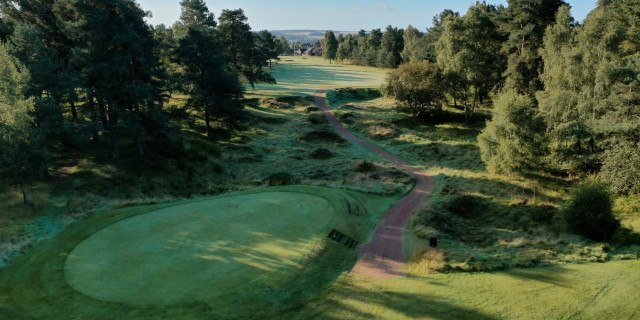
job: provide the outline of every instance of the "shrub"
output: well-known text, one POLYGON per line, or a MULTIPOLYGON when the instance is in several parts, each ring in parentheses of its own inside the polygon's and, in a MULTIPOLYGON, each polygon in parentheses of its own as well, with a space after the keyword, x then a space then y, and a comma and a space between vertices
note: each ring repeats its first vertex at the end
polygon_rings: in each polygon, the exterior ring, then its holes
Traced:
POLYGON ((269 98, 264 98, 260 100, 260 105, 266 108, 275 109, 289 109, 293 106, 285 102, 278 101, 277 99, 269 98))
POLYGON ((311 152, 310 155, 312 158, 319 159, 327 159, 332 157, 335 156, 335 153, 327 149, 323 148, 318 148, 311 152))
POLYGON ((486 204, 484 199, 477 197, 469 195, 461 195, 453 198, 444 204, 444 209, 461 217, 468 218, 472 218, 482 214, 482 211, 486 208, 486 204))
POLYGON ((367 134, 371 139, 376 140, 380 140, 393 138, 396 134, 396 129, 393 125, 389 126, 385 126, 373 125, 374 126, 369 126, 367 130, 367 134))
POLYGON ((309 113, 313 112, 321 110, 319 109, 321 108, 314 106, 310 106, 305 109, 305 113, 309 113))
POLYGON ((346 124, 353 124, 360 116, 358 113, 354 112, 347 112, 343 113, 339 113, 337 114, 337 118, 342 122, 346 124))
POLYGON ((346 141, 343 138, 337 134, 333 132, 325 130, 316 130, 308 132, 300 138, 305 141, 325 141, 329 142, 342 143, 346 141))
POLYGON ((572 196, 563 209, 563 217, 574 232, 587 238, 597 241, 604 241, 609 240, 620 226, 620 222, 614 217, 612 209, 612 200, 607 186, 600 182, 596 181, 588 181, 583 183, 576 189, 572 192, 572 196))
POLYGON ((315 124, 326 124, 327 122, 327 120, 325 116, 321 114, 310 114, 307 119, 310 123, 315 124))
POLYGON ((352 104, 346 104, 339 107, 337 108, 340 110, 360 110, 363 109, 359 107, 352 104))
POLYGON ((631 194, 640 193, 640 161, 628 161, 631 159, 640 159, 640 143, 621 142, 612 148, 604 153, 603 165, 601 175, 612 188, 614 192, 623 194, 627 193, 631 194))
POLYGON ((461 225, 461 219, 456 217, 445 211, 434 210, 430 208, 418 212, 416 215, 415 222, 416 226, 421 225, 425 226, 429 226, 436 229, 437 231, 447 233, 452 233, 455 229, 461 225))
POLYGON ((360 172, 362 173, 375 171, 378 168, 373 163, 365 159, 366 160, 363 160, 356 165, 356 171, 360 172))
POLYGON ((277 173, 271 174, 267 179, 267 181, 270 186, 281 186, 295 184, 296 180, 292 174, 285 172, 279 172, 277 173))
POLYGON ((422 61, 424 62, 403 64, 396 69, 389 72, 386 77, 382 90, 386 96, 396 99, 400 103, 397 108, 398 112, 408 113, 415 117, 419 117, 421 114, 436 111, 441 111, 441 106, 439 102, 443 99, 442 75, 437 65, 428 61, 422 61))
POLYGON ((533 221, 542 223, 546 223, 552 221, 555 215, 557 210, 555 207, 548 205, 537 206, 532 208, 529 212, 529 216, 533 221))

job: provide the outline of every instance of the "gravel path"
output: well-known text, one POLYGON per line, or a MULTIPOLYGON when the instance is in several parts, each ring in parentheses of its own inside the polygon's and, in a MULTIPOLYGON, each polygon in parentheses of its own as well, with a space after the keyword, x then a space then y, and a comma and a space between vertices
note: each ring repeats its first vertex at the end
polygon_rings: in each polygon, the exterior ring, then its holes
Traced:
POLYGON ((382 157, 411 172, 415 177, 416 183, 411 192, 389 210, 379 224, 370 242, 359 247, 359 258, 351 273, 367 276, 373 278, 386 278, 404 275, 404 265, 407 259, 404 253, 404 231, 406 223, 432 189, 434 185, 434 178, 426 172, 407 162, 391 154, 377 146, 349 132, 337 119, 326 103, 325 96, 325 90, 318 90, 315 96, 316 102, 330 123, 344 138, 357 143, 374 152, 382 157))

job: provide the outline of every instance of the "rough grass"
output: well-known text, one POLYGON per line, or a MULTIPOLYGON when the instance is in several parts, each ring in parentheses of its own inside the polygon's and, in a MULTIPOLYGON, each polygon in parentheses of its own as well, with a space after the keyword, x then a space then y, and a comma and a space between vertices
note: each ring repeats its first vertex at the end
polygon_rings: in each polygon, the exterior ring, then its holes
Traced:
MULTIPOLYGON (((408 252, 412 257, 407 277, 384 280, 370 280, 349 275, 345 271, 354 263, 355 254, 332 242, 319 242, 273 290, 281 290, 239 310, 215 309, 205 301, 144 308, 102 302, 77 293, 64 279, 63 268, 67 254, 83 239, 115 222, 109 215, 109 208, 116 207, 116 221, 166 207, 202 200, 201 196, 266 186, 270 175, 284 171, 299 179, 300 183, 338 188, 353 206, 352 215, 340 215, 336 225, 344 226, 348 236, 366 240, 387 208, 407 190, 412 179, 359 146, 332 144, 329 148, 336 156, 324 160, 309 156, 315 149, 328 147, 298 140, 299 134, 312 130, 329 130, 325 121, 312 125, 307 121, 315 90, 325 87, 378 87, 385 74, 380 70, 328 64, 321 59, 287 59, 274 68, 280 84, 248 90, 254 98, 274 98, 293 107, 286 109, 262 107, 257 99, 248 102, 249 129, 221 139, 220 149, 203 137, 202 123, 187 115, 173 123, 182 129, 186 139, 180 142, 185 152, 167 154, 162 143, 146 143, 155 153, 164 156, 161 161, 110 164, 104 145, 90 149, 70 172, 70 178, 55 195, 48 191, 54 184, 33 187, 31 195, 46 207, 22 208, 17 190, 1 194, 0 230, 9 240, 0 246, 22 254, 10 267, 0 270, 0 319, 114 319, 178 318, 183 319, 239 318, 332 319, 555 319, 559 318, 610 319, 638 318, 638 262, 618 261, 602 263, 568 264, 564 262, 582 262, 637 258, 637 233, 640 229, 640 196, 617 198, 615 209, 627 231, 618 235, 613 245, 588 242, 567 233, 562 221, 555 219, 555 209, 567 197, 570 183, 546 174, 520 178, 488 175, 480 159, 475 138, 487 116, 480 113, 473 124, 467 126, 458 110, 446 109, 444 114, 418 121, 393 112, 394 102, 383 98, 371 100, 340 95, 332 107, 340 112, 348 127, 365 138, 373 139, 384 148, 436 174, 438 185, 417 218, 440 222, 439 228, 413 221, 406 235, 408 252), (467 201, 455 202, 461 197, 469 197, 483 206, 484 210, 459 211, 467 201), (355 168, 364 158, 375 164, 376 172, 358 172, 355 168), (427 249, 429 236, 439 237, 439 250, 427 249), (55 238, 38 244, 36 239, 50 239, 73 221, 79 220, 55 238), (467 273, 451 272, 504 269, 508 271, 467 273), (188 197, 197 198, 177 203, 164 202, 188 197), (518 267, 547 265, 553 266, 522 269, 518 267)), ((186 97, 177 96, 168 103, 178 115, 186 97)), ((300 192, 300 186, 285 187, 300 192)), ((54 169, 69 165, 61 162, 54 169)))
POLYGON ((569 262, 601 262, 632 257, 640 250, 640 242, 637 210, 630 199, 619 199, 617 206, 627 228, 619 233, 612 243, 604 244, 587 240, 573 234, 559 216, 558 209, 568 197, 571 182, 546 172, 524 177, 490 175, 481 160, 476 138, 484 124, 484 110, 480 110, 471 124, 465 124, 463 116, 458 109, 448 108, 441 114, 419 119, 410 118, 393 110, 394 102, 385 98, 351 101, 352 92, 335 90, 334 99, 344 105, 332 105, 338 114, 358 113, 343 122, 349 129, 377 143, 392 153, 425 169, 436 176, 437 184, 420 211, 415 214, 408 227, 406 251, 409 256, 415 255, 414 260, 421 260, 430 237, 438 237, 441 244, 441 258, 430 264, 431 270, 440 272, 501 270, 513 267, 530 267, 569 262))
MULTIPOLYGON (((201 120, 186 124, 179 121, 171 124, 182 127, 181 139, 174 141, 175 147, 169 148, 159 141, 146 137, 145 146, 148 155, 141 157, 134 156, 133 141, 122 141, 123 161, 110 160, 108 137, 102 137, 102 143, 88 144, 79 155, 72 151, 64 151, 57 156, 50 171, 53 177, 52 181, 29 188, 35 207, 24 208, 20 205, 21 197, 16 189, 3 193, 5 208, 0 211, 0 265, 8 263, 16 256, 27 251, 38 241, 51 238, 69 224, 102 209, 169 202, 181 199, 250 189, 270 185, 270 176, 279 172, 291 175, 294 179, 286 184, 296 183, 352 189, 383 195, 402 194, 410 188, 409 178, 394 178, 376 179, 352 170, 359 160, 367 158, 382 168, 393 168, 392 164, 377 157, 366 149, 346 143, 335 144, 342 139, 332 135, 330 141, 322 140, 306 141, 303 135, 315 131, 333 133, 327 121, 313 126, 306 121, 307 108, 314 105, 312 96, 285 97, 271 98, 292 107, 285 109, 273 109, 261 106, 259 99, 248 99, 247 106, 248 118, 244 130, 215 141, 205 138, 201 120), (328 158, 309 156, 318 148, 330 149, 335 156, 328 158), (76 156, 80 160, 70 163, 76 156), (65 175, 59 174, 64 167, 65 175)), ((184 104, 186 97, 177 95, 168 103, 178 108, 184 104)))

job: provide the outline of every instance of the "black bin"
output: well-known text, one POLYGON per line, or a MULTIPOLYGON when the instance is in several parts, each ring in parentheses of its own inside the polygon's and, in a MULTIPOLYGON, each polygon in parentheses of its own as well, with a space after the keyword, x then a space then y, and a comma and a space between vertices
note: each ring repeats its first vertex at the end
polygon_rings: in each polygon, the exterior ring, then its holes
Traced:
POLYGON ((432 237, 429 239, 430 243, 430 247, 432 248, 436 248, 438 244, 438 241, 436 237, 432 237))

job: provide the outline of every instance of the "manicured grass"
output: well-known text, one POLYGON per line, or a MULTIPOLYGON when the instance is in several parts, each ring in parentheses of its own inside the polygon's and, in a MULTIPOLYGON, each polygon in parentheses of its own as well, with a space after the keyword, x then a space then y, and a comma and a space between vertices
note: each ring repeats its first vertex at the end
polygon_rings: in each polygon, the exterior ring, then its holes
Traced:
POLYGON ((617 261, 601 264, 573 264, 527 269, 515 269, 507 272, 477 273, 430 274, 426 276, 410 275, 406 277, 382 280, 374 280, 353 276, 340 281, 320 300, 310 304, 306 308, 286 317, 290 319, 307 319, 311 316, 316 319, 517 319, 637 319, 640 314, 639 261, 617 261))
POLYGON ((379 68, 367 67, 334 63, 329 65, 329 61, 319 57, 281 57, 282 60, 268 71, 277 79, 277 85, 261 84, 256 85, 255 89, 247 88, 247 96, 252 97, 287 96, 311 95, 319 89, 328 88, 350 87, 369 88, 379 88, 383 82, 387 70, 379 68))
POLYGON ((266 285, 284 276, 310 248, 330 230, 334 210, 325 199, 313 195, 290 192, 266 192, 220 198, 161 209, 118 222, 96 233, 78 245, 70 254, 66 263, 65 272, 67 281, 77 290, 88 296, 105 301, 138 304, 162 304, 200 300, 226 300, 220 297, 266 285))
POLYGON ((271 318, 303 305, 318 296, 337 279, 344 276, 356 260, 356 252, 326 238, 330 230, 335 228, 361 242, 365 242, 379 218, 399 197, 384 197, 345 190, 306 186, 288 186, 258 189, 211 198, 203 198, 173 203, 117 209, 113 218, 108 210, 102 210, 70 227, 55 238, 37 246, 29 253, 19 257, 0 273, 0 319, 144 319, 167 318, 194 319, 218 319, 271 318))

